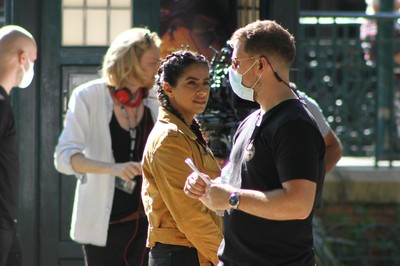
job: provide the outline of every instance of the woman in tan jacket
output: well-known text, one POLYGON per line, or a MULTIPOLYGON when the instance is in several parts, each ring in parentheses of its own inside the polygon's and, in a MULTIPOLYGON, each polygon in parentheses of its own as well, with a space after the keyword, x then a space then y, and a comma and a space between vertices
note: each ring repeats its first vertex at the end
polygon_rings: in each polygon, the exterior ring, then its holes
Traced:
POLYGON ((158 97, 160 105, 158 119, 147 141, 143 157, 143 177, 142 198, 149 223, 147 246, 151 248, 148 265, 209 265, 218 263, 217 250, 222 238, 222 219, 204 206, 200 201, 189 198, 184 194, 183 188, 187 177, 193 172, 185 162, 185 158, 191 158, 200 171, 207 174, 213 179, 220 175, 220 169, 201 134, 199 122, 194 117, 204 111, 210 94, 210 84, 209 65, 204 56, 188 51, 177 51, 166 57, 161 64, 158 74, 158 97))

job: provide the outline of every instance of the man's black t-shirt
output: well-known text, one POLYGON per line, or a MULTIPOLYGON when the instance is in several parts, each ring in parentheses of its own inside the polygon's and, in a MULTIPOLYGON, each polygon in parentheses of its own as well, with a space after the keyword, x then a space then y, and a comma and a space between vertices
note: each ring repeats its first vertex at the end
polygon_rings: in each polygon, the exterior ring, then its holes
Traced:
MULTIPOLYGON (((315 122, 299 100, 288 100, 281 103, 264 114, 259 128, 255 127, 261 111, 254 112, 240 125, 235 137, 230 159, 233 166, 231 177, 229 183, 245 189, 252 189, 260 191, 269 191, 282 188, 282 182, 294 179, 307 179, 317 183, 317 193, 315 204, 319 201, 321 194, 324 177, 325 161, 325 148, 324 141, 315 122)), ((315 257, 313 247, 312 220, 313 212, 306 220, 297 220, 277 221, 260 218, 238 210, 233 210, 225 213, 224 224, 224 239, 219 251, 220 260, 227 263, 233 262, 237 265, 285 265, 308 266, 315 265, 315 257)))
POLYGON ((16 218, 18 192, 19 174, 19 161, 17 147, 17 139, 16 128, 12 109, 10 105, 9 98, 4 88, 0 86, 0 228, 4 228, 8 229, 12 227, 16 218))

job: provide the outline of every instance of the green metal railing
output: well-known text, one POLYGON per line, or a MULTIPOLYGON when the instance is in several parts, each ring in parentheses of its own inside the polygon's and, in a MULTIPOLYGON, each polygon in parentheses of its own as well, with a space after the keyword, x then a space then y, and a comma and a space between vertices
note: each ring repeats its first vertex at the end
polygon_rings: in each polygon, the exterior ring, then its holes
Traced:
POLYGON ((296 75, 298 87, 317 100, 334 130, 342 142, 345 156, 375 156, 376 166, 379 160, 389 160, 390 164, 394 160, 400 159, 399 139, 396 128, 396 115, 394 103, 396 90, 395 81, 396 75, 394 71, 393 62, 394 31, 393 22, 400 17, 392 13, 382 13, 371 16, 364 13, 346 12, 301 12, 300 19, 298 42, 298 67, 296 75), (360 26, 366 18, 376 20, 378 24, 378 56, 375 63, 364 59, 363 46, 369 45, 360 39, 360 26))

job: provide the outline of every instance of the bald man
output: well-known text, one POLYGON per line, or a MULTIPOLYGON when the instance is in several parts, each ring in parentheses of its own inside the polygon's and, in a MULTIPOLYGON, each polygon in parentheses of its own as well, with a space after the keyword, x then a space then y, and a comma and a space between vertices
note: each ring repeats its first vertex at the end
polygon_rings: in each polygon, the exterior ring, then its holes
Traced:
POLYGON ((0 266, 17 266, 22 265, 20 244, 16 233, 18 188, 19 180, 19 169, 16 128, 13 113, 9 99, 9 95, 13 87, 27 88, 32 81, 34 74, 33 66, 37 56, 37 48, 35 40, 29 32, 19 26, 9 25, 0 29, 0 266))

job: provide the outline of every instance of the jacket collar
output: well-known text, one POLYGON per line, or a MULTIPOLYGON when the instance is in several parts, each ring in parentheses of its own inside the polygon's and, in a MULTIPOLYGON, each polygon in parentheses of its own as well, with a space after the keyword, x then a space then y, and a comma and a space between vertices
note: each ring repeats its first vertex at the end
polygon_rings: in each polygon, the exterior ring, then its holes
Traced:
POLYGON ((198 139, 197 138, 197 137, 191 129, 180 119, 172 113, 165 108, 164 107, 160 107, 159 109, 158 120, 162 122, 173 124, 177 125, 177 129, 181 131, 190 138, 194 140, 198 139))

